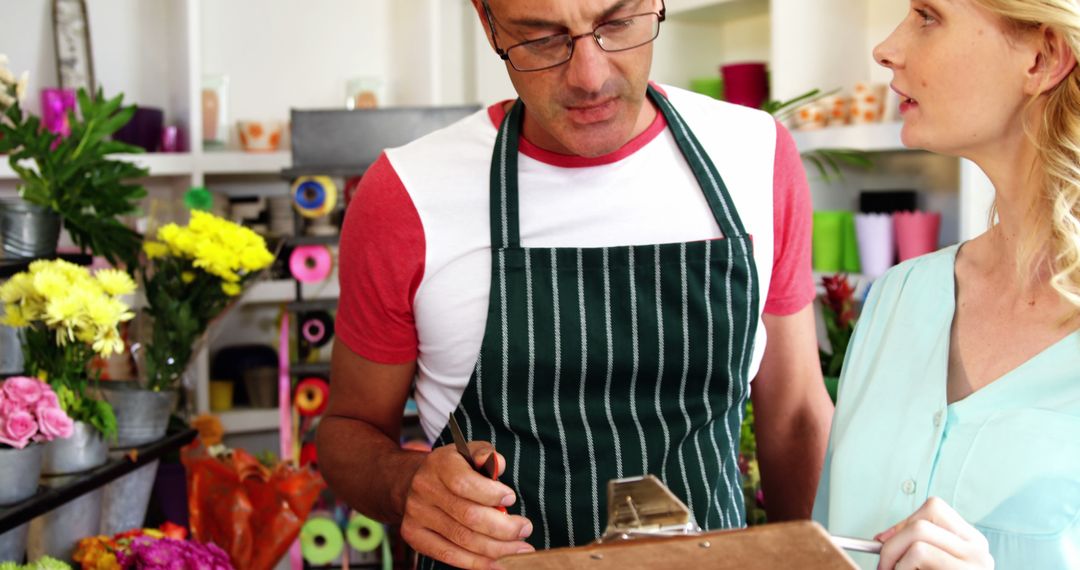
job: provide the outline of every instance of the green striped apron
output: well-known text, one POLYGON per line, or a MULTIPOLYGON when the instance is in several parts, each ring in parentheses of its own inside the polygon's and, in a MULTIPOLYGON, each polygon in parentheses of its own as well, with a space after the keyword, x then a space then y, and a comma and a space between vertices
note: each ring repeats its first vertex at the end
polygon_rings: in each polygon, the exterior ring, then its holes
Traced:
MULTIPOLYGON (((508 459, 507 469, 501 480, 515 490, 519 501, 508 511, 530 518, 535 528, 529 542, 538 549, 587 544, 600 536, 606 525, 606 484, 611 479, 647 474, 659 476, 690 508, 704 530, 744 526, 744 507, 737 464, 738 446, 759 304, 751 243, 721 177, 688 126, 663 95, 649 87, 649 96, 662 112, 707 199, 724 238, 716 241, 594 248, 521 248, 519 231, 517 171, 518 143, 524 108, 519 100, 503 121, 496 142, 491 173, 492 286, 485 334, 474 372, 455 413, 469 440, 488 440, 508 459)), ((435 444, 451 444, 449 429, 444 429, 435 444)), ((446 567, 423 558, 419 568, 446 567)))

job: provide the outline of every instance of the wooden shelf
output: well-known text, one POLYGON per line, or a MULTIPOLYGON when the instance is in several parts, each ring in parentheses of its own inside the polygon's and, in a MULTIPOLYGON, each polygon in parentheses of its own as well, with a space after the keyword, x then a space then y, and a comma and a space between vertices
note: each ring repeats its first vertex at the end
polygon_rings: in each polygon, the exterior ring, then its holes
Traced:
POLYGON ((126 455, 120 458, 110 460, 102 466, 86 472, 70 476, 68 481, 64 484, 49 488, 42 488, 33 496, 14 505, 0 508, 0 535, 34 518, 100 487, 181 447, 195 439, 197 433, 193 428, 182 431, 167 435, 163 439, 137 448, 137 458, 133 461, 126 455))
MULTIPOLYGON (((116 155, 115 158, 131 162, 150 171, 150 177, 190 176, 194 169, 195 163, 193 155, 189 153, 148 153, 144 154, 132 154, 116 155)), ((6 155, 0 155, 0 180, 15 180, 19 178, 11 167, 6 155)))

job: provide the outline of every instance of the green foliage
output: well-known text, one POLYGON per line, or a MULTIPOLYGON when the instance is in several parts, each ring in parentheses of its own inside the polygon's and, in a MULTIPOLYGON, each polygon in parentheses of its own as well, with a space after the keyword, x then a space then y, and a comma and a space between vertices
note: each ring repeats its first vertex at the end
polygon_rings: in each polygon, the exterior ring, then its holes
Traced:
POLYGON ((133 268, 141 245, 141 236, 123 224, 119 217, 136 214, 138 201, 147 195, 144 187, 126 181, 147 176, 148 171, 129 162, 108 158, 118 153, 140 153, 142 149, 109 139, 116 131, 129 122, 135 111, 135 107, 122 107, 122 94, 107 100, 100 89, 92 99, 83 89, 77 94, 81 120, 73 112, 69 116, 71 135, 63 139, 43 128, 38 117, 24 113, 17 102, 6 110, 0 124, 0 153, 10 153, 8 162, 21 179, 19 191, 22 198, 58 213, 75 244, 115 263, 122 262, 133 268))
POLYGON ((824 302, 822 308, 827 335, 832 348, 832 354, 819 350, 819 355, 821 359, 823 375, 829 377, 839 377, 852 332, 852 326, 842 326, 838 315, 835 310, 824 302))
POLYGON ((232 299, 222 293, 220 280, 192 267, 190 261, 177 257, 168 256, 155 260, 155 271, 148 275, 144 266, 142 279, 145 289, 148 304, 154 314, 152 337, 153 341, 146 346, 145 364, 147 388, 157 391, 175 389, 197 346, 197 341, 213 319, 220 314, 232 299), (194 276, 192 282, 184 284, 182 276, 185 272, 194 276))

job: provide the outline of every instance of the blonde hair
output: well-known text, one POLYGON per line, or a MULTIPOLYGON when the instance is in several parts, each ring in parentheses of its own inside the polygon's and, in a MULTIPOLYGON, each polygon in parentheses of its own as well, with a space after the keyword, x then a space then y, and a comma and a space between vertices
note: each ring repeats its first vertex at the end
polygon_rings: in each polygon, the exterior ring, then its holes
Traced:
MULTIPOLYGON (((1046 234, 1034 231, 1022 237, 1018 250, 1019 270, 1026 274, 1041 275, 1044 268, 1050 269, 1050 285, 1076 309, 1080 311, 1080 66, 1076 66, 1057 86, 1048 91, 1045 110, 1037 127, 1034 140, 1041 153, 1040 174, 1044 182, 1041 193, 1033 198, 1029 218, 1036 228, 1050 227, 1046 241, 1039 242, 1046 234)), ((1004 19, 1009 27, 1016 31, 1037 29, 1044 25, 1054 30, 1064 38, 1076 58, 1080 60, 1080 3, 1076 0, 974 0, 980 5, 1004 19)))

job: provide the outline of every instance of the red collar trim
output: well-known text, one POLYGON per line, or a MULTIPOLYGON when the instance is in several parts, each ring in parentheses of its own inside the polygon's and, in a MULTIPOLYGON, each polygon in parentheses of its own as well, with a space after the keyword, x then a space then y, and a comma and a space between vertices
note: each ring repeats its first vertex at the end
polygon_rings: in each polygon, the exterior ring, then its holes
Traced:
MULTIPOLYGON (((531 158, 550 165, 563 168, 581 168, 601 166, 618 162, 632 155, 652 141, 667 128, 667 123, 662 113, 658 111, 653 121, 647 129, 629 141, 622 147, 610 153, 596 157, 583 157, 558 153, 543 149, 528 141, 524 136, 520 136, 520 152, 531 158)), ((498 130, 506 114, 505 108, 511 100, 507 100, 494 104, 488 108, 488 115, 494 127, 498 130)), ((666 97, 666 92, 658 85, 654 83, 649 83, 666 97)))

